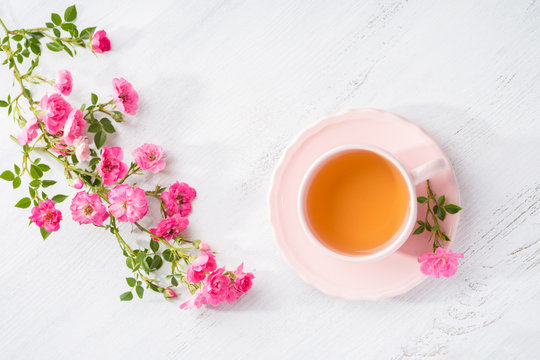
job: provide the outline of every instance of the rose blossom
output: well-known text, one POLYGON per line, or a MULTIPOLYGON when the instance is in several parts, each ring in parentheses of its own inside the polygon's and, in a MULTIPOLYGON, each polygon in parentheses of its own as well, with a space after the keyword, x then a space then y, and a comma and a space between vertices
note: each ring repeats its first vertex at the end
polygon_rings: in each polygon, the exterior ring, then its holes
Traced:
POLYGON ((25 145, 29 143, 35 138, 37 137, 37 130, 39 127, 36 118, 31 118, 21 130, 17 138, 18 143, 21 145, 25 145))
POLYGON ((75 154, 79 162, 85 161, 89 158, 90 154, 88 139, 85 137, 81 136, 73 141, 73 145, 75 148, 75 154))
MULTIPOLYGON (((150 232, 169 241, 173 238, 175 238, 179 236, 181 232, 185 230, 189 223, 189 220, 180 216, 181 215, 177 214, 175 216, 168 218, 163 219, 158 223, 156 228, 150 229, 150 232)), ((158 242, 158 239, 154 238, 152 239, 158 242)))
POLYGON ((243 273, 243 262, 234 272, 236 278, 233 283, 230 287, 229 292, 226 299, 229 304, 235 301, 242 295, 248 291, 252 286, 252 280, 254 279, 254 275, 251 273, 243 273))
POLYGON ((199 246, 199 250, 205 252, 211 251, 211 249, 209 245, 203 242, 200 242, 199 246))
POLYGON ((120 180, 125 176, 128 170, 126 164, 122 162, 123 158, 123 150, 119 147, 103 147, 101 159, 100 163, 98 165, 98 173, 102 176, 104 185, 111 185, 120 180))
POLYGON ((84 183, 82 179, 78 178, 73 182, 72 186, 76 189, 81 189, 84 185, 84 183))
POLYGON ((440 247, 436 249, 435 254, 431 253, 424 253, 417 261, 422 264, 420 268, 421 272, 426 275, 432 275, 436 278, 440 278, 441 276, 448 277, 453 276, 456 272, 459 264, 457 259, 465 256, 460 253, 453 253, 452 250, 446 250, 440 247))
POLYGON ((166 288, 163 293, 166 299, 175 298, 177 297, 177 295, 174 290, 170 288, 166 288))
POLYGON ((113 187, 107 194, 110 204, 108 208, 111 214, 121 222, 130 222, 134 223, 142 218, 147 214, 148 210, 147 202, 145 193, 143 189, 125 184, 121 184, 113 187))
POLYGON ((198 290, 197 290, 189 300, 185 302, 180 305, 180 309, 191 309, 194 307, 200 308, 203 305, 208 304, 208 301, 205 293, 203 293, 202 288, 198 290))
POLYGON ((163 147, 157 145, 145 143, 141 146, 135 149, 132 153, 136 163, 141 169, 145 170, 149 170, 153 173, 157 173, 165 167, 166 163, 162 159, 164 151, 163 147))
POLYGON ((187 271, 186 280, 192 283, 198 283, 205 278, 205 273, 215 270, 217 267, 214 254, 209 252, 205 252, 200 254, 198 258, 192 262, 187 271))
POLYGON ((43 120, 46 126, 46 131, 53 135, 57 133, 62 130, 70 113, 72 109, 71 105, 59 94, 53 94, 49 96, 47 94, 42 97, 40 104, 41 109, 46 112, 45 113, 43 120))
POLYGON ((216 270, 209 274, 206 278, 204 284, 202 288, 202 292, 207 299, 209 304, 215 306, 225 300, 229 291, 229 288, 231 284, 231 280, 229 276, 223 275, 224 271, 223 267, 216 270))
POLYGON ((54 88, 59 91, 62 95, 67 96, 71 93, 73 85, 73 80, 70 72, 69 71, 64 69, 65 70, 59 70, 57 74, 57 79, 54 85, 54 88))
POLYGON ((62 215, 59 209, 55 209, 55 204, 51 199, 39 201, 39 205, 34 207, 31 212, 33 214, 28 218, 38 226, 38 227, 43 228, 48 232, 51 232, 59 230, 59 223, 62 219, 62 215))
POLYGON ((166 208, 167 216, 171 216, 177 213, 185 217, 191 212, 191 201, 196 195, 196 191, 185 183, 175 182, 169 189, 169 190, 162 193, 161 197, 166 208))
POLYGON ((111 50, 111 46, 109 38, 108 38, 105 30, 99 30, 93 34, 91 43, 92 49, 95 53, 103 53, 108 51, 111 50))
POLYGON ((63 137, 65 144, 69 145, 73 144, 74 140, 84 135, 85 130, 86 126, 86 121, 84 120, 82 111, 78 109, 73 109, 69 114, 66 122, 64 128, 63 137))
POLYGON ((118 109, 130 115, 134 115, 138 109, 137 103, 139 98, 138 93, 134 90, 132 85, 127 81, 123 78, 114 78, 113 81, 113 99, 118 109))
POLYGON ((73 220, 79 222, 79 224, 87 224, 92 223, 96 225, 101 226, 105 220, 109 217, 106 207, 102 203, 98 194, 89 194, 85 191, 79 191, 72 200, 70 208, 73 220))

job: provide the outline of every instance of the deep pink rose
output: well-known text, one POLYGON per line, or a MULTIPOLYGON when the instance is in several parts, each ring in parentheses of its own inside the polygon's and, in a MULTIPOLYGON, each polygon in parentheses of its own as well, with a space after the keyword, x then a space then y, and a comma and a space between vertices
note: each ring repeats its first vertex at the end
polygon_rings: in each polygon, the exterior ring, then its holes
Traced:
POLYGON ((185 217, 190 213, 192 208, 191 203, 192 199, 196 197, 196 191, 187 184, 185 183, 175 182, 169 189, 169 190, 162 193, 161 197, 166 208, 167 216, 171 216, 177 213, 185 217))
POLYGON ((21 130, 17 138, 18 143, 21 145, 25 145, 29 143, 35 138, 37 137, 37 130, 39 127, 36 118, 31 118, 21 130))
POLYGON ((122 162, 123 158, 123 150, 119 147, 103 147, 101 159, 100 163, 98 165, 98 173, 102 176, 104 185, 111 185, 120 180, 125 176, 128 170, 127 165, 122 162))
POLYGON ((67 120, 64 126, 63 138, 66 145, 73 145, 74 140, 84 135, 85 130, 86 126, 86 121, 84 120, 82 111, 78 109, 73 109, 68 116, 67 120))
POLYGON ((157 173, 165 167, 166 163, 162 159, 164 152, 163 147, 157 145, 145 143, 141 146, 135 149, 132 153, 136 163, 141 169, 150 171, 153 173, 157 173))
POLYGON ((85 137, 81 136, 73 141, 73 145, 75 148, 75 154, 79 162, 85 161, 89 158, 90 154, 88 139, 85 137))
POLYGON ((206 273, 214 270, 217 268, 217 264, 215 260, 215 255, 209 252, 205 252, 200 254, 198 258, 192 262, 187 271, 186 280, 192 283, 198 283, 205 279, 206 273))
POLYGON ((133 187, 127 184, 121 184, 113 187, 107 194, 110 204, 108 208, 110 213, 121 222, 129 222, 133 223, 144 217, 148 211, 147 201, 145 193, 143 189, 137 187, 133 187))
POLYGON ((133 86, 129 82, 122 78, 114 78, 113 81, 113 90, 112 95, 115 103, 119 110, 126 113, 130 115, 134 115, 138 109, 138 93, 134 90, 133 86))
POLYGON ((105 220, 109 217, 106 207, 102 203, 98 194, 89 194, 85 191, 80 191, 75 196, 72 201, 70 208, 73 220, 82 224, 87 224, 92 223, 96 225, 101 226, 105 220))
POLYGON ((53 94, 49 96, 47 94, 42 97, 40 104, 41 109, 45 112, 43 120, 46 127, 46 131, 53 135, 56 134, 62 130, 72 109, 71 105, 59 94, 53 94))
POLYGON ((224 268, 220 268, 207 275, 204 284, 202 288, 202 293, 205 294, 209 304, 215 306, 224 301, 227 297, 231 283, 231 280, 229 276, 223 275, 224 271, 224 268))
POLYGON ((54 85, 54 88, 59 91, 62 95, 67 96, 69 96, 72 90, 73 84, 73 80, 71 74, 68 70, 59 70, 57 74, 57 79, 54 85))
POLYGON ((436 278, 440 278, 441 276, 448 277, 453 276, 456 272, 459 264, 457 259, 465 256, 460 253, 453 253, 450 249, 448 250, 440 247, 436 249, 435 254, 431 253, 425 253, 418 259, 418 263, 422 263, 420 269, 423 274, 428 275, 432 275, 436 278))
POLYGON ((105 30, 100 30, 98 31, 97 31, 93 34, 91 43, 92 49, 95 53, 103 53, 108 51, 111 50, 111 46, 109 38, 108 38, 105 30))
POLYGON ((53 232, 59 230, 60 224, 59 224, 62 219, 62 215, 60 210, 55 209, 55 204, 52 200, 48 199, 39 202, 38 206, 34 207, 31 212, 32 214, 29 218, 33 222, 39 227, 44 229, 48 232, 53 232))
POLYGON ((78 178, 75 181, 74 179, 72 186, 76 189, 82 189, 84 185, 84 183, 82 179, 78 178))
MULTIPOLYGON (((181 232, 185 230, 189 224, 189 220, 180 216, 181 215, 177 214, 175 216, 168 218, 163 219, 158 223, 156 228, 150 229, 150 231, 157 236, 163 238, 168 241, 179 236, 181 232)), ((152 239, 158 242, 158 239, 154 238, 152 239)))

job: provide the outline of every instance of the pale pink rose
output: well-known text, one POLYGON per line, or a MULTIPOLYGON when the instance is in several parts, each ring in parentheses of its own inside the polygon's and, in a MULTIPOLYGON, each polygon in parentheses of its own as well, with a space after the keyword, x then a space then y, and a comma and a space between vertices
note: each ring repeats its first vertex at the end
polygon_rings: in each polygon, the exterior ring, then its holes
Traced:
POLYGON ((103 53, 108 51, 111 50, 111 46, 109 38, 108 38, 105 30, 99 30, 93 34, 91 43, 92 49, 95 53, 103 53))
POLYGON ((42 97, 40 104, 41 109, 45 112, 43 119, 46 127, 46 131, 53 135, 59 133, 63 129, 69 115, 72 109, 71 105, 59 94, 53 94, 49 96, 47 94, 42 97))
POLYGON ((147 199, 143 189, 125 184, 121 184, 113 187, 107 194, 110 204, 108 208, 110 213, 121 222, 129 222, 133 223, 144 217, 148 211, 147 199))
POLYGON ((119 147, 103 147, 102 151, 101 160, 98 166, 98 173, 102 176, 104 185, 111 185, 120 180, 125 176, 128 170, 127 165, 122 162, 123 158, 123 150, 119 147))
POLYGON ((70 72, 69 71, 64 69, 65 70, 59 70, 57 74, 57 79, 54 85, 54 88, 59 91, 62 95, 67 96, 69 96, 72 90, 73 84, 73 80, 70 72))
POLYGON ((119 110, 126 113, 130 115, 134 115, 138 109, 137 103, 139 99, 138 94, 130 83, 123 78, 114 78, 113 81, 113 90, 112 95, 115 103, 119 110))
POLYGON ((192 262, 187 271, 186 280, 192 283, 198 283, 205 279, 206 272, 214 271, 217 267, 214 254, 209 252, 205 252, 200 254, 198 258, 192 262))
POLYGON ((84 185, 84 183, 82 179, 78 178, 75 180, 74 181, 72 186, 76 189, 82 189, 84 185))
POLYGON ((59 230, 60 224, 59 224, 62 219, 62 215, 61 211, 55 208, 55 204, 52 200, 48 199, 39 202, 38 206, 34 207, 31 212, 33 214, 28 218, 33 222, 39 227, 44 229, 48 232, 53 232, 59 230))
POLYGON ((420 269, 423 274, 428 275, 432 275, 436 278, 440 278, 441 276, 448 277, 453 276, 456 272, 459 264, 457 259, 465 256, 460 253, 454 253, 449 249, 448 251, 440 247, 436 249, 435 254, 431 253, 425 253, 418 259, 418 263, 422 263, 420 269))
POLYGON ((39 127, 36 118, 31 118, 21 130, 17 138, 18 143, 21 145, 25 145, 29 143, 34 139, 37 137, 37 130, 39 127))
POLYGON ((82 111, 78 109, 73 109, 68 116, 67 120, 64 126, 63 137, 65 144, 69 145, 73 144, 74 140, 84 135, 85 130, 86 126, 86 121, 84 120, 82 111))
POLYGON ((90 156, 90 152, 88 140, 86 137, 81 136, 73 141, 73 145, 75 148, 75 154, 79 162, 86 161, 90 156))
POLYGON ((140 168, 144 170, 148 170, 152 172, 152 173, 156 173, 160 171, 165 167, 166 163, 162 159, 164 152, 163 147, 157 145, 145 143, 141 146, 137 148, 132 152, 132 156, 134 157, 135 161, 140 168))
POLYGON ((174 290, 170 288, 166 288, 163 293, 166 299, 176 298, 177 296, 177 295, 174 290))
POLYGON ((166 191, 161 194, 161 197, 166 208, 167 216, 171 216, 177 213, 185 217, 190 213, 192 208, 191 204, 191 200, 196 197, 196 191, 185 183, 175 182, 169 189, 169 191, 166 191))
POLYGON ((180 309, 191 309, 195 307, 199 308, 204 305, 209 303, 208 302, 205 292, 204 294, 202 290, 203 289, 198 289, 189 300, 185 302, 180 305, 180 309))
MULTIPOLYGON (((189 220, 180 216, 181 215, 177 214, 175 216, 168 218, 163 219, 158 223, 156 228, 150 229, 150 231, 157 236, 163 238, 168 241, 179 236, 181 232, 185 230, 189 224, 189 220)), ((153 240, 158 241, 158 239, 153 237, 153 240)))
POLYGON ((203 242, 200 242, 199 246, 199 250, 205 252, 211 251, 211 249, 209 245, 203 242))
POLYGON ((70 208, 73 220, 82 224, 87 224, 92 223, 100 227, 109 216, 106 208, 102 203, 98 194, 89 194, 85 191, 80 191, 75 196, 72 201, 70 208))

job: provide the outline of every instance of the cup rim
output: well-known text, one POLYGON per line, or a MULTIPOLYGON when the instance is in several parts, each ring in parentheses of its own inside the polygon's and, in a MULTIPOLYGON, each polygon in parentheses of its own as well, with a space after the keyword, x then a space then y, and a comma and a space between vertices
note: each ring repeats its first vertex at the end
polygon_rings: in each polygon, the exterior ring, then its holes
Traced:
POLYGON ((304 175, 300 184, 297 201, 297 208, 299 215, 301 225, 304 232, 312 242, 327 254, 337 259, 352 262, 365 263, 382 259, 390 255, 400 248, 410 235, 416 221, 417 215, 416 190, 411 175, 401 162, 393 155, 381 148, 373 145, 358 143, 352 143, 339 146, 328 151, 323 154, 312 163, 304 175), (409 212, 405 224, 400 233, 396 233, 393 238, 384 243, 386 246, 379 250, 369 254, 353 255, 348 255, 334 251, 322 243, 313 233, 309 227, 304 209, 304 202, 309 181, 315 173, 326 160, 333 156, 351 150, 365 150, 373 152, 383 157, 392 163, 399 171, 406 182, 409 195, 409 212))

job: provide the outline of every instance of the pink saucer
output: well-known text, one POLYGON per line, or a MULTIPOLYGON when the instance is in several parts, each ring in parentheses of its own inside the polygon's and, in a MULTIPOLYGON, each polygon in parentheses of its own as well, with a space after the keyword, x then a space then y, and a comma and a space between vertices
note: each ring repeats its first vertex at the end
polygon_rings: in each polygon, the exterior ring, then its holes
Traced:
MULTIPOLYGON (((423 281, 427 277, 420 272, 417 260, 423 253, 431 251, 427 231, 420 235, 412 235, 398 251, 380 261, 369 263, 354 263, 336 259, 326 254, 308 239, 301 226, 297 209, 297 200, 300 183, 305 173, 313 162, 324 153, 341 145, 358 142, 377 146, 390 152, 410 170, 437 157, 444 157, 450 162, 437 143, 419 127, 399 116, 385 111, 369 109, 352 110, 323 119, 300 134, 286 150, 275 170, 269 196, 271 221, 277 244, 285 260, 299 275, 305 281, 326 294, 352 300, 375 300, 395 296, 406 292, 423 281)), ((459 189, 452 166, 431 179, 432 189, 436 194, 445 194, 449 202, 459 204, 459 189)), ((454 240, 460 214, 448 215, 442 226, 449 237, 454 240)), ((426 193, 425 184, 415 187, 419 196, 426 193)), ((425 205, 420 205, 418 209, 419 218, 425 214, 425 205)))

